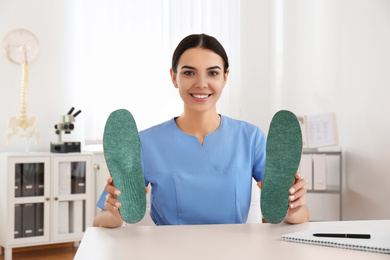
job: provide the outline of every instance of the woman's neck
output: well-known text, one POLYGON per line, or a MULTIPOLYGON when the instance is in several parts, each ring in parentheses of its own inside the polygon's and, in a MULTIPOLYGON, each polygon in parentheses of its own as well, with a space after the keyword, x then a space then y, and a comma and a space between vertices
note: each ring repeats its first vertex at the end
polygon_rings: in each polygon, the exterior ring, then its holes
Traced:
POLYGON ((176 119, 176 123, 179 128, 184 132, 188 134, 196 136, 201 144, 203 145, 203 142, 206 135, 211 133, 215 131, 219 128, 221 122, 221 118, 219 114, 215 111, 212 112, 210 111, 203 113, 184 111, 182 115, 176 119))

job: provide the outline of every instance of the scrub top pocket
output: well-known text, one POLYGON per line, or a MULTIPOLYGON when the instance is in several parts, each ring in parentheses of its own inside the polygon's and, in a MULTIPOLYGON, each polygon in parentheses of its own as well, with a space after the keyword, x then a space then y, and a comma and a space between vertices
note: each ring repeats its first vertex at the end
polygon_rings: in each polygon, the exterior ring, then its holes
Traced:
POLYGON ((205 172, 189 173, 175 173, 173 174, 177 196, 178 224, 196 224, 235 223, 236 201, 236 175, 234 169, 225 169, 205 172))

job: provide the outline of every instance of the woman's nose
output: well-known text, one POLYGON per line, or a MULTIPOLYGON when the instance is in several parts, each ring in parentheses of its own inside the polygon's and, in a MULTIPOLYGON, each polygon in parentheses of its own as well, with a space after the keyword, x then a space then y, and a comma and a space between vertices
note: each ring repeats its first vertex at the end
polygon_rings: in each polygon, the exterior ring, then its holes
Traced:
POLYGON ((207 81, 206 77, 201 75, 199 75, 197 79, 196 86, 196 87, 201 88, 206 88, 208 84, 207 81))

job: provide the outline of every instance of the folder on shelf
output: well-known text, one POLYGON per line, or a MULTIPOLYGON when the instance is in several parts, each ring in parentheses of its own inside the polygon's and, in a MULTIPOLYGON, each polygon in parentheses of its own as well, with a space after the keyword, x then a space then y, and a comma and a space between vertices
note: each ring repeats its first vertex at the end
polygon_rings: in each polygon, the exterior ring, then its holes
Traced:
POLYGON ((35 166, 35 196, 43 196, 44 194, 44 163, 36 163, 35 166))
POLYGON ((58 222, 59 226, 58 232, 61 234, 65 234, 69 233, 69 202, 67 201, 63 201, 58 203, 59 207, 59 212, 58 216, 59 216, 58 222))
POLYGON ((71 163, 69 162, 60 162, 58 168, 59 166, 59 173, 58 178, 59 178, 58 182, 59 188, 59 195, 70 195, 71 193, 71 163))
POLYGON ((22 206, 19 204, 15 204, 15 213, 14 226, 14 238, 18 238, 22 237, 22 206))
POLYGON ((70 221, 69 219, 70 224, 70 228, 69 229, 71 233, 78 233, 83 232, 83 219, 84 221, 83 212, 84 212, 83 207, 83 202, 82 200, 78 200, 76 201, 70 202, 69 213, 70 221))
POLYGON ((314 173, 313 171, 314 179, 314 190, 326 190, 327 183, 326 178, 327 174, 326 167, 326 155, 324 154, 314 154, 313 157, 313 165, 314 173))
POLYGON ((307 183, 305 187, 308 190, 312 190, 313 188, 313 168, 312 155, 310 154, 303 154, 301 158, 300 169, 301 170, 299 170, 302 175, 302 177, 306 179, 307 183))
POLYGON ((34 204, 22 204, 22 237, 30 237, 35 235, 35 208, 34 204))
POLYGON ((83 204, 83 215, 82 213, 83 219, 83 226, 82 228, 83 232, 86 231, 86 202, 84 199, 83 204))
POLYGON ((35 236, 43 236, 44 234, 44 204, 42 203, 36 203, 35 206, 35 236))
POLYGON ((76 194, 85 193, 85 179, 86 163, 84 162, 72 162, 72 194, 76 194))
POLYGON ((21 197, 22 195, 22 164, 15 164, 15 197, 21 197))
POLYGON ((22 164, 22 191, 21 195, 24 197, 29 196, 34 196, 35 194, 35 164, 29 163, 26 163, 22 164))

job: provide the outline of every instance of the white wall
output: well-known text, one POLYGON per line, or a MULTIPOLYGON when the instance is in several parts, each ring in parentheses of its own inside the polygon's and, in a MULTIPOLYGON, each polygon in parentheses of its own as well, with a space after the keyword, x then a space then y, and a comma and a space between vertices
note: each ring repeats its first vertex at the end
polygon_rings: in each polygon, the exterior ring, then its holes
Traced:
POLYGON ((336 112, 340 145, 344 153, 344 219, 389 219, 390 177, 390 139, 388 135, 390 131, 390 105, 388 101, 390 96, 390 1, 384 0, 317 0, 313 1, 305 0, 269 1, 242 1, 243 30, 243 41, 241 45, 244 52, 242 63, 243 73, 242 80, 246 99, 242 100, 243 107, 247 108, 247 121, 257 122, 267 132, 269 123, 261 125, 266 118, 270 118, 278 109, 288 109, 302 115, 332 112, 336 112), (270 21, 269 32, 263 28, 270 21), (274 20, 281 15, 283 20, 274 20), (243 74, 249 67, 250 73, 243 74), (263 69, 268 66, 272 72, 263 69), (248 83, 254 87, 249 89, 248 83), (252 24, 247 23, 252 19, 252 24), (269 42, 270 47, 264 42, 269 42))
POLYGON ((360 0, 356 1, 350 1, 340 3, 340 78, 335 91, 341 96, 339 107, 340 136, 342 140, 342 144, 346 151, 347 183, 347 190, 345 203, 346 217, 351 218, 355 216, 359 218, 390 218, 390 206, 389 202, 390 194, 390 139, 388 133, 390 133, 390 105, 389 101, 390 93, 390 47, 390 1, 383 0, 367 1, 360 0))
MULTIPOLYGON (((71 8, 74 1, 58 0, 59 1, 42 0, 28 1, 24 0, 0 0, 0 39, 1 43, 7 33, 16 28, 24 28, 34 33, 40 42, 40 52, 38 58, 30 64, 28 103, 28 116, 37 116, 38 120, 37 130, 41 135, 40 145, 35 145, 33 137, 29 141, 30 151, 49 151, 50 142, 58 140, 53 126, 59 122, 60 115, 66 114, 73 105, 78 109, 74 99, 76 90, 79 86, 73 81, 76 67, 74 63, 75 47, 75 42, 71 35, 73 27, 71 13, 74 17, 75 10, 71 8)), ((12 137, 11 146, 6 146, 6 134, 8 130, 7 123, 9 118, 18 115, 19 103, 19 94, 21 71, 20 66, 12 62, 1 52, 0 57, 0 152, 9 151, 25 151, 25 145, 24 138, 12 137)), ((78 122, 83 120, 82 112, 76 119, 75 130, 71 135, 65 136, 63 140, 82 140, 78 122)))
POLYGON ((270 12, 271 8, 270 1, 254 1, 246 0, 241 2, 241 97, 239 104, 240 109, 238 117, 243 120, 250 122, 261 127, 266 134, 268 130, 268 125, 272 117, 272 96, 271 79, 272 65, 271 52, 272 48, 270 39, 271 33, 271 20, 272 16, 270 12))

